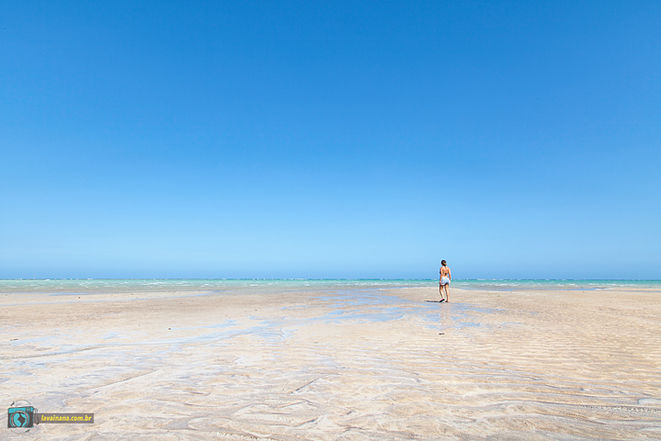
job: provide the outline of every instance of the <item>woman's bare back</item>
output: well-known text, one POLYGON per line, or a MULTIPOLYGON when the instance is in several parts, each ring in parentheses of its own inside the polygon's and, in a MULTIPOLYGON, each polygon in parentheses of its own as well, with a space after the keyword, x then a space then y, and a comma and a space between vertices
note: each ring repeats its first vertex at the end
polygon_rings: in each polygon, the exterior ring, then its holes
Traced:
POLYGON ((441 277, 446 277, 451 278, 451 273, 450 268, 446 266, 442 266, 440 270, 440 273, 441 277))

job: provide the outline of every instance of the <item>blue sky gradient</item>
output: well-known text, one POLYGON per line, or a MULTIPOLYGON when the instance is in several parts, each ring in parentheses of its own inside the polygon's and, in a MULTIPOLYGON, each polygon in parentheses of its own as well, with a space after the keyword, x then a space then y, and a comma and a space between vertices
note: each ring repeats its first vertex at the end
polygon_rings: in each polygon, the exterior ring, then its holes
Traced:
POLYGON ((3 2, 0 6, 0 151, 2 155, 0 237, 0 277, 435 277, 441 257, 448 260, 458 278, 661 278, 661 1, 442 2, 113 2, 3 2))

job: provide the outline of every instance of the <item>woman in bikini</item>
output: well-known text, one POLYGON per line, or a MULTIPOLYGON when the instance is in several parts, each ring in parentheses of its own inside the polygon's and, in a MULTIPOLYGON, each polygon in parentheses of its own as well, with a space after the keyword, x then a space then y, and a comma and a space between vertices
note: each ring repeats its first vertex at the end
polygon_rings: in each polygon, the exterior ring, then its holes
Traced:
POLYGON ((440 302, 449 302, 449 286, 452 278, 450 269, 447 265, 446 261, 442 259, 441 264, 440 272, 439 289, 439 293, 441 297, 440 302), (443 289, 445 292, 445 299, 443 296, 443 289))

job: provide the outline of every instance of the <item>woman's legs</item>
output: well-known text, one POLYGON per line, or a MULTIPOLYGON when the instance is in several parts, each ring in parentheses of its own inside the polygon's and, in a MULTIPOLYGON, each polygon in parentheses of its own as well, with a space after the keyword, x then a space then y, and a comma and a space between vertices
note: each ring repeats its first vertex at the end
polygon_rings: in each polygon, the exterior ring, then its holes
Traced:
POLYGON ((447 284, 443 284, 439 283, 439 292, 441 299, 441 303, 442 301, 446 301, 448 300, 447 293, 447 284), (445 289, 445 296, 444 298, 443 292, 445 289))

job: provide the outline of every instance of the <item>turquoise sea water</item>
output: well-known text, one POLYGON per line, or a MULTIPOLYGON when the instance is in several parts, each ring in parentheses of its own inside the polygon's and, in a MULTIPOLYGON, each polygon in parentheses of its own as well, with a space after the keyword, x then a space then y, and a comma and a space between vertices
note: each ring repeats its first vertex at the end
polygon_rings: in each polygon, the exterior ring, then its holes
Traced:
MULTIPOLYGON (((355 280, 345 279, 277 279, 21 279, 19 280, 0 280, 0 293, 32 292, 37 293, 80 293, 103 292, 150 291, 223 291, 241 288, 255 287, 293 289, 320 289, 381 288, 436 287, 438 282, 434 279, 359 279, 355 280)), ((661 280, 582 280, 560 279, 468 279, 453 281, 453 288, 507 291, 535 289, 593 290, 615 288, 646 288, 661 289, 661 280)))

